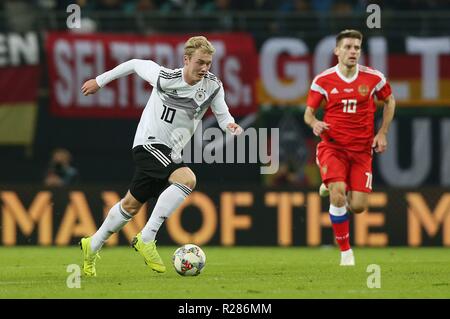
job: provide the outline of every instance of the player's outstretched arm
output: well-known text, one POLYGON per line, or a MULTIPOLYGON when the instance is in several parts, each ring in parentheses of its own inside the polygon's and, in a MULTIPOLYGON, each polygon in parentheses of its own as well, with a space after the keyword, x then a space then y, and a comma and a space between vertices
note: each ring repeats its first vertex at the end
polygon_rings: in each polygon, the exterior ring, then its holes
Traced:
POLYGON ((380 128, 375 136, 372 144, 372 148, 378 153, 384 152, 387 148, 387 135, 389 128, 390 124, 393 119, 395 111, 395 105, 396 105, 394 96, 391 94, 386 98, 384 102, 385 102, 383 112, 383 117, 382 124, 380 128))
POLYGON ((85 82, 82 87, 82 93, 85 95, 93 94, 106 85, 112 81, 118 78, 134 73, 138 74, 142 78, 148 82, 153 86, 155 85, 161 68, 158 64, 150 60, 133 59, 120 64, 114 68, 98 76, 94 79, 91 79, 85 82))
POLYGON ((320 136, 324 130, 328 130, 329 128, 329 124, 325 122, 321 121, 318 120, 315 116, 315 109, 309 106, 307 106, 304 115, 304 120, 306 124, 310 126, 313 130, 313 132, 316 136, 320 136))

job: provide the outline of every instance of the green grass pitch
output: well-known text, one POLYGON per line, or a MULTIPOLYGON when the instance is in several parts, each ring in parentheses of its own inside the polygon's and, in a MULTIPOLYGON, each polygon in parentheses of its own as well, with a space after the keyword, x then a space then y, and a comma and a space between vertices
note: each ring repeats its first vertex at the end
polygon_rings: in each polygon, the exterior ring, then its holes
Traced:
POLYGON ((78 246, 60 248, 54 247, 0 247, 0 298, 158 298, 173 299, 207 298, 229 299, 240 298, 251 299, 278 298, 289 299, 314 298, 450 298, 450 248, 355 248, 356 267, 338 267, 339 253, 338 248, 224 247, 203 247, 207 257, 206 267, 201 275, 194 277, 182 277, 175 272, 171 264, 171 256, 176 247, 159 246, 159 251, 169 270, 163 274, 154 273, 146 266, 138 253, 127 247, 104 248, 101 252, 101 258, 97 263, 97 278, 81 278, 80 288, 67 288, 67 266, 71 264, 81 264, 81 251, 78 246), (366 272, 369 264, 380 265, 381 288, 368 288, 367 281, 372 272, 366 272))

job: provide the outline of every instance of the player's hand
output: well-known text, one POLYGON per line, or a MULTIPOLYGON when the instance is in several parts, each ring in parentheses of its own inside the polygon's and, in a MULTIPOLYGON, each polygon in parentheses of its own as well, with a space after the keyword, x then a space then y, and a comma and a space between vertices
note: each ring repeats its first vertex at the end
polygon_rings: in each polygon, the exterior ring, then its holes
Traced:
POLYGON ((375 151, 377 153, 382 153, 386 150, 387 146, 387 139, 385 134, 383 133, 378 133, 374 138, 372 145, 372 147, 375 151))
POLYGON ((243 130, 238 124, 234 123, 229 123, 227 126, 227 128, 233 136, 234 135, 240 135, 243 131, 243 130))
POLYGON ((330 128, 328 123, 321 121, 317 121, 312 125, 313 131, 313 132, 316 136, 320 136, 324 130, 328 130, 330 128))
POLYGON ((95 94, 100 88, 97 83, 95 79, 90 79, 84 83, 81 89, 83 94, 84 95, 86 96, 91 94, 95 94))

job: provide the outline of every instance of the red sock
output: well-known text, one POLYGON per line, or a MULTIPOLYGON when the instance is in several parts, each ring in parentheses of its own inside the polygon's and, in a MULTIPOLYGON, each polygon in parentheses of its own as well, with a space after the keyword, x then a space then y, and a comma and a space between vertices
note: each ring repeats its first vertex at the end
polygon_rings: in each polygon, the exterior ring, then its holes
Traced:
POLYGON ((336 240, 339 245, 341 251, 345 251, 350 249, 349 236, 349 221, 348 219, 340 223, 333 223, 332 225, 336 240))

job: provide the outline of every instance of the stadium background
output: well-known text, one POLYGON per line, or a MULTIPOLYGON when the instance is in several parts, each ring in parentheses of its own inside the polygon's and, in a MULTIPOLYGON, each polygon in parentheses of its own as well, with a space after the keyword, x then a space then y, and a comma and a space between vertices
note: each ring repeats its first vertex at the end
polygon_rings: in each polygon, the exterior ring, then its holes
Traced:
MULTIPOLYGON (((358 28, 364 33, 364 63, 382 70, 393 85, 397 101, 396 115, 390 131, 388 152, 374 159, 374 193, 370 196, 370 213, 353 218, 351 239, 357 246, 450 246, 450 72, 449 1, 369 1, 381 5, 381 28, 368 29, 367 1, 319 1, 309 0, 271 1, 120 1, 77 1, 81 7, 82 29, 68 29, 66 7, 73 1, 3 1, 0 5, 0 244, 5 245, 70 245, 96 230, 111 205, 125 193, 133 170, 130 150, 141 109, 150 94, 133 77, 113 86, 101 99, 81 100, 80 87, 85 80, 98 74, 95 70, 112 68, 123 58, 151 58, 172 68, 182 65, 176 47, 192 34, 206 34, 223 53, 214 70, 225 84, 227 100, 238 122, 248 127, 280 127, 280 171, 272 176, 260 175, 260 164, 190 164, 198 179, 197 191, 181 211, 174 215, 161 230, 158 242, 163 245, 192 241, 202 245, 251 245, 312 246, 333 244, 333 238, 326 211, 329 204, 316 195, 320 180, 314 161, 316 140, 302 122, 305 98, 312 77, 335 62, 330 54, 335 33, 344 28, 358 28), (76 184, 64 187, 46 187, 43 182, 52 151, 59 147, 69 149, 80 175, 76 184)), ((127 244, 147 218, 145 210, 109 244, 127 244)), ((215 121, 205 117, 204 126, 216 126, 215 121)))

